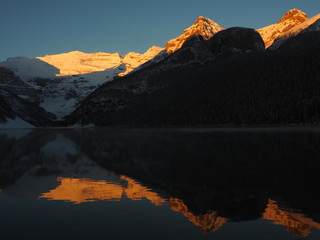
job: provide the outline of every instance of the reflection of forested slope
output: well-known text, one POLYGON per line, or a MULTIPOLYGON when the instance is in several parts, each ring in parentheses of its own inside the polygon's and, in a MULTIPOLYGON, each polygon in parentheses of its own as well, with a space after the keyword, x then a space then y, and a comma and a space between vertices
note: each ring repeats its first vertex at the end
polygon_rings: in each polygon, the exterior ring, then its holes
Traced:
POLYGON ((127 176, 144 184, 148 189, 152 189, 165 199, 180 199, 182 204, 176 205, 177 201, 173 201, 172 206, 177 209, 186 209, 192 214, 189 220, 202 216, 199 221, 206 221, 208 229, 215 229, 209 226, 216 220, 207 221, 206 216, 218 216, 240 221, 260 218, 264 212, 270 198, 275 199, 281 198, 287 205, 303 211, 306 215, 319 222, 319 182, 320 164, 318 160, 320 156, 320 132, 286 131, 239 131, 235 132, 231 130, 221 131, 217 130, 213 131, 137 130, 113 130, 107 129, 91 130, 80 129, 78 130, 38 130, 19 138, 8 137, 5 133, 0 135, 0 152, 2 157, 0 161, 0 188, 5 188, 21 177, 24 173, 37 166, 37 172, 38 176, 66 173, 73 175, 82 169, 88 171, 89 167, 99 165, 118 174, 127 176), (64 152, 63 147, 48 149, 53 143, 58 144, 68 146, 69 151, 64 152))
POLYGON ((319 153, 320 133, 304 132, 222 132, 171 132, 161 131, 156 134, 152 130, 140 131, 114 131, 110 130, 100 134, 88 131, 82 132, 82 148, 85 153, 101 165, 109 169, 136 179, 154 188, 163 190, 166 194, 183 200, 190 210, 200 213, 204 213, 208 210, 216 210, 223 216, 238 219, 252 219, 260 217, 263 212, 268 201, 268 197, 275 196, 281 196, 289 200, 298 208, 302 208, 311 213, 320 211, 318 203, 318 198, 314 193, 320 188, 318 176, 320 172, 319 153))

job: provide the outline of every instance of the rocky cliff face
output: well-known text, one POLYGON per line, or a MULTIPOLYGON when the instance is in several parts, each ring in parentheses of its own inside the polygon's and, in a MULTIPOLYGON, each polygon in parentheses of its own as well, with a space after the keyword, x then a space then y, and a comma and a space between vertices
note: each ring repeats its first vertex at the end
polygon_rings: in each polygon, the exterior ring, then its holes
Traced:
POLYGON ((272 44, 279 39, 281 39, 296 35, 308 27, 320 18, 320 15, 317 15, 309 19, 305 13, 297 9, 292 9, 285 14, 277 23, 257 30, 260 34, 264 41, 267 49, 272 44))
POLYGON ((2 67, 0 67, 0 129, 3 124, 7 124, 9 121, 12 127, 20 127, 14 124, 23 124, 28 127, 35 126, 45 126, 53 120, 54 120, 54 116, 48 113, 43 109, 38 106, 39 102, 39 90, 34 88, 28 84, 23 81, 18 77, 10 70, 2 67))
POLYGON ((191 38, 193 36, 198 35, 202 36, 204 40, 208 40, 209 39, 215 34, 223 29, 221 26, 208 18, 207 18, 200 16, 194 23, 193 25, 188 28, 184 30, 183 34, 178 37, 167 42, 166 46, 167 54, 171 54, 175 52, 181 48, 185 42, 191 38))
POLYGON ((29 84, 23 81, 10 70, 0 66, 0 88, 4 89, 11 92, 28 101, 37 104, 41 103, 40 102, 40 89, 35 88, 29 84))

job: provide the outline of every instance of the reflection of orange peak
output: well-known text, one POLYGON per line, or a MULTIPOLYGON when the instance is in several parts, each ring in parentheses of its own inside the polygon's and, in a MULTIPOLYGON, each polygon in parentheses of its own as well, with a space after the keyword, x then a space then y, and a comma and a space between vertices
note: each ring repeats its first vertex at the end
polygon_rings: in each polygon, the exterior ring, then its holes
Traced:
POLYGON ((127 181, 127 187, 125 188, 125 192, 127 197, 133 200, 139 200, 143 198, 145 198, 149 200, 154 204, 157 206, 158 206, 164 203, 165 201, 165 199, 161 198, 157 193, 153 192, 149 189, 136 182, 132 179, 122 175, 123 176, 120 176, 121 179, 127 181))
POLYGON ((121 185, 112 184, 104 181, 93 181, 89 179, 65 178, 59 176, 60 185, 56 188, 46 193, 44 193, 39 197, 46 198, 50 200, 62 200, 72 202, 78 204, 84 202, 94 201, 99 200, 114 200, 112 201, 120 200, 123 193, 123 189, 122 189, 121 185))
MULTIPOLYGON (((60 185, 54 189, 41 195, 40 198, 45 198, 51 200, 61 200, 71 202, 75 204, 79 204, 84 202, 88 202, 101 200, 120 201, 121 198, 126 197, 133 200, 140 200, 145 198, 152 202, 156 207, 167 201, 154 192, 130 178, 121 174, 120 179, 126 182, 124 184, 120 184, 104 181, 96 181, 89 179, 67 178, 59 177, 60 185)), ((175 211, 182 212, 187 219, 195 224, 195 226, 199 227, 203 233, 208 233, 218 229, 226 222, 225 218, 218 217, 216 212, 211 211, 203 215, 197 216, 190 212, 182 200, 175 198, 169 198, 169 204, 170 208, 175 211)))
POLYGON ((189 211, 187 206, 184 204, 182 200, 175 198, 170 198, 169 201, 169 205, 172 210, 180 212, 190 221, 195 224, 195 226, 199 227, 201 229, 202 233, 209 233, 218 230, 223 224, 227 222, 226 218, 220 217, 218 216, 217 212, 211 211, 203 215, 198 216, 189 211))
POLYGON ((107 200, 118 201, 125 196, 130 199, 135 200, 139 200, 143 198, 146 198, 156 205, 160 205, 165 202, 165 199, 161 198, 158 194, 143 186, 131 179, 121 175, 121 179, 127 181, 127 186, 125 187, 121 185, 105 181, 96 181, 88 179, 68 178, 59 177, 60 185, 56 188, 48 192, 41 195, 40 198, 46 198, 50 200, 62 200, 75 203, 76 204, 93 201, 102 200, 107 200))
POLYGON ((309 235, 311 231, 312 227, 319 229, 320 229, 320 224, 316 222, 310 218, 306 217, 304 214, 285 211, 280 209, 276 202, 270 199, 266 209, 264 215, 263 213, 263 218, 269 220, 273 220, 274 222, 273 223, 277 225, 281 225, 287 227, 288 231, 292 234, 299 237, 305 237, 309 235))

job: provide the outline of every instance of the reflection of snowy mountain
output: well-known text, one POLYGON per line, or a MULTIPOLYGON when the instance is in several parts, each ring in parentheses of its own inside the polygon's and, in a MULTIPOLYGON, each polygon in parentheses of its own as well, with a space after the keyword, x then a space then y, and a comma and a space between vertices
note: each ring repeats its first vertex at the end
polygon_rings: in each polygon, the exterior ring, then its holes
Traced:
MULTIPOLYGON (((304 237, 320 228, 316 215, 312 217, 296 211, 284 203, 293 199, 291 195, 283 195, 283 201, 278 203, 267 198, 282 190, 293 192, 295 204, 299 204, 299 200, 306 203, 318 194, 308 195, 297 182, 313 187, 319 184, 316 178, 305 178, 313 172, 309 169, 318 169, 317 152, 319 133, 311 131, 307 134, 288 130, 279 132, 257 130, 252 132, 227 130, 204 131, 170 130, 135 130, 85 129, 73 130, 69 129, 41 130, 28 131, 0 131, 0 198, 15 201, 37 200, 42 203, 48 200, 61 202, 49 204, 67 206, 60 201, 74 204, 93 203, 86 205, 95 206, 94 201, 119 201, 124 203, 130 200, 151 203, 156 206, 164 205, 187 219, 201 229, 202 233, 209 233, 222 230, 229 225, 229 219, 239 221, 257 220, 263 218, 274 224, 285 226, 292 235, 304 237), (305 149, 310 149, 312 157, 305 159, 306 154, 305 149), (280 187, 273 190, 270 184, 270 180, 280 187), (317 165, 312 166, 311 162, 317 165)), ((308 204, 306 211, 314 208, 318 209, 318 200, 314 199, 315 205, 308 204)))
POLYGON ((5 189, 7 193, 21 197, 36 197, 45 192, 53 188, 58 184, 57 179, 58 176, 64 177, 65 176, 73 178, 87 178, 100 180, 104 180, 108 179, 119 183, 121 179, 114 174, 103 169, 79 151, 78 146, 73 142, 62 134, 47 134, 46 132, 30 133, 19 136, 14 134, 17 131, 8 131, 1 134, 3 152, 0 155, 4 157, 0 163, 1 168, 0 173, 1 177, 7 176, 7 179, 19 177, 14 184, 5 189), (40 144, 35 141, 35 138, 42 136, 42 143, 40 144), (5 151, 10 145, 13 151, 5 151), (36 146, 28 148, 33 141, 36 146), (19 149, 23 144, 26 148, 19 149))

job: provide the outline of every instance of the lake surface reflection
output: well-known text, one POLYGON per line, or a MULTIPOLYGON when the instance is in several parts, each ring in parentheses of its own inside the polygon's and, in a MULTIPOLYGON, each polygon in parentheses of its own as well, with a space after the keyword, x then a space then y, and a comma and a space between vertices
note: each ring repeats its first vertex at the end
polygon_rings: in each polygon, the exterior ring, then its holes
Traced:
POLYGON ((316 129, 214 129, 191 130, 185 129, 176 130, 80 129, 71 129, 0 130, 0 239, 301 239, 320 239, 320 131, 316 129))

